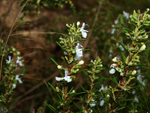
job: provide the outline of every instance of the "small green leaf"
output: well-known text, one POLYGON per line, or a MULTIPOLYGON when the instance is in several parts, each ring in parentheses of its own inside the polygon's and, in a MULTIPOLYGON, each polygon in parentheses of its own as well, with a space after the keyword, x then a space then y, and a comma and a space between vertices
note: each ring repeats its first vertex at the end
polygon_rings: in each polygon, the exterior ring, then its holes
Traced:
POLYGON ((60 65, 52 58, 51 59, 56 65, 60 65))
POLYGON ((48 104, 45 102, 46 105, 55 113, 57 113, 57 111, 52 105, 48 104))
POLYGON ((120 46, 119 48, 124 62, 125 64, 126 58, 126 57, 123 52, 120 46))
POLYGON ((60 46, 63 51, 65 51, 65 50, 61 45, 60 43, 56 41, 56 43, 60 46))
POLYGON ((48 82, 48 83, 52 88, 55 92, 56 90, 57 89, 53 87, 53 85, 48 82))
POLYGON ((73 57, 71 57, 68 62, 70 65, 73 61, 73 57))

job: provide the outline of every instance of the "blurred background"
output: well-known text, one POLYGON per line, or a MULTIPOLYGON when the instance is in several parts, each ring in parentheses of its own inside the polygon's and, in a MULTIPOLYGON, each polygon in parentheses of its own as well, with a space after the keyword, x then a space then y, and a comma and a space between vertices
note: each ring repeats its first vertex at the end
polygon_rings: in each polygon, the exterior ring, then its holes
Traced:
MULTIPOLYGON (((56 0, 31 0, 31 2, 28 2, 23 10, 19 15, 20 20, 18 21, 16 26, 9 40, 8 45, 12 46, 21 52, 21 56, 23 57, 25 66, 25 77, 22 78, 23 82, 22 84, 18 84, 13 96, 16 98, 15 103, 11 105, 11 109, 16 113, 31 113, 35 111, 40 107, 44 108, 43 113, 48 112, 47 108, 44 102, 49 102, 53 92, 46 83, 49 82, 56 87, 55 77, 59 75, 60 71, 58 70, 56 66, 51 60, 51 58, 55 59, 59 64, 64 65, 60 57, 63 55, 63 51, 61 49, 56 43, 61 35, 62 34, 67 34, 66 23, 70 24, 78 22, 79 20, 82 24, 84 22, 89 25, 85 28, 89 31, 88 36, 88 41, 82 42, 89 50, 84 53, 84 58, 85 63, 89 63, 90 59, 96 57, 94 56, 99 55, 102 60, 104 67, 106 68, 103 74, 107 78, 109 74, 109 67, 111 63, 111 59, 118 54, 118 50, 111 51, 113 46, 115 49, 116 41, 117 37, 120 37, 121 33, 112 33, 112 25, 114 25, 117 18, 124 11, 130 14, 135 10, 139 10, 143 13, 150 5, 150 0, 71 0, 71 3, 67 0, 58 1, 56 0)), ((1 38, 5 41, 8 35, 8 33, 16 18, 26 0, 0 0, 0 32, 1 38)), ((83 77, 79 75, 79 80, 81 84, 84 84, 83 77)), ((79 87, 77 81, 75 85, 76 91, 79 87)), ((106 80, 104 84, 110 82, 106 80)))

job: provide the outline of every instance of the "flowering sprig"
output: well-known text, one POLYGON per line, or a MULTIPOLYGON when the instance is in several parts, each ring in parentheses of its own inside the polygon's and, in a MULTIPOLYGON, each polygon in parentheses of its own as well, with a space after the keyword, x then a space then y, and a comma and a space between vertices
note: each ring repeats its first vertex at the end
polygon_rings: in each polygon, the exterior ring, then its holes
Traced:
MULTIPOLYGON (((150 21, 149 9, 143 14, 141 14, 140 11, 136 12, 135 10, 133 13, 133 15, 130 15, 129 23, 133 25, 134 25, 134 27, 133 29, 129 31, 125 30, 126 33, 125 33, 127 37, 130 41, 127 45, 123 44, 121 45, 125 46, 123 48, 127 51, 128 55, 126 56, 124 51, 120 48, 119 48, 121 52, 122 58, 115 57, 112 59, 113 63, 110 67, 111 68, 109 72, 111 74, 116 74, 115 72, 117 71, 121 74, 119 75, 123 78, 116 84, 118 84, 117 87, 114 88, 110 87, 110 91, 112 92, 114 101, 118 99, 122 92, 123 91, 127 91, 131 89, 130 82, 135 79, 135 76, 137 73, 136 69, 133 68, 138 65, 140 62, 140 53, 144 51, 146 48, 146 44, 148 37, 147 33, 145 29, 146 27, 150 25, 150 21), (115 92, 119 92, 116 95, 115 97, 115 92)), ((110 113, 114 109, 115 103, 116 102, 113 102, 109 110, 110 113)))
MULTIPOLYGON (((68 31, 69 36, 65 36, 67 37, 65 38, 60 37, 60 44, 59 44, 64 51, 65 56, 63 57, 62 58, 66 60, 68 64, 68 67, 66 68, 62 68, 60 69, 64 69, 66 74, 66 72, 69 73, 64 75, 66 76, 64 77, 56 77, 56 80, 59 81, 65 80, 66 82, 66 80, 70 82, 72 81, 72 77, 70 77, 71 75, 76 73, 78 72, 80 67, 81 67, 80 65, 84 64, 84 62, 82 59, 80 62, 81 57, 83 57, 83 46, 78 42, 82 39, 81 34, 82 34, 86 34, 82 32, 87 32, 87 30, 84 30, 85 24, 84 22, 81 28, 79 27, 80 23, 81 22, 77 22, 77 26, 74 25, 76 24, 65 25, 69 28, 68 31), (70 75, 68 77, 68 74, 70 75), (74 62, 75 64, 72 63, 74 62)), ((85 35, 84 36, 84 38, 86 38, 85 35)))
POLYGON ((3 50, 4 48, 4 44, 3 40, 0 40, 0 56, 5 55, 3 56, 4 58, 2 62, 3 64, 1 68, 1 74, 2 76, 0 78, 0 86, 3 87, 4 90, 0 89, 0 104, 2 109, 4 106, 5 112, 8 112, 9 110, 9 106, 11 103, 12 102, 11 97, 13 93, 13 92, 16 87, 18 83, 23 83, 20 77, 22 76, 20 75, 24 75, 24 70, 21 71, 18 69, 22 68, 22 69, 24 68, 23 59, 20 55, 20 52, 18 51, 13 47, 6 46, 5 50, 3 50))
MULTIPOLYGON (((66 26, 69 27, 68 32, 69 35, 65 35, 60 38, 60 42, 58 44, 62 49, 64 53, 64 57, 60 57, 67 63, 67 66, 62 66, 57 63, 57 68, 62 70, 63 74, 60 75, 55 78, 58 86, 55 89, 50 83, 50 86, 58 93, 58 97, 53 100, 58 104, 56 109, 50 105, 51 109, 56 112, 73 112, 73 106, 72 102, 74 102, 81 112, 87 113, 90 112, 90 113, 95 112, 104 106, 106 108, 107 106, 107 112, 111 113, 125 108, 123 107, 128 103, 126 98, 132 89, 134 85, 131 81, 134 81, 138 73, 137 67, 140 62, 140 54, 147 48, 146 44, 148 36, 146 31, 144 31, 146 26, 148 26, 149 22, 149 15, 147 11, 143 15, 139 13, 134 12, 134 14, 129 16, 131 18, 126 17, 132 25, 132 30, 128 31, 126 29, 126 34, 128 39, 126 43, 123 39, 123 42, 116 41, 117 48, 120 50, 121 54, 116 56, 112 59, 112 63, 110 66, 110 79, 107 79, 110 83, 111 79, 115 84, 109 84, 111 85, 105 84, 99 84, 99 80, 100 81, 104 79, 97 76, 97 75, 103 68, 101 60, 99 57, 95 60, 91 60, 90 68, 82 70, 89 77, 90 81, 88 81, 89 86, 89 90, 84 89, 81 84, 82 92, 74 91, 74 87, 70 88, 73 81, 76 80, 79 71, 81 71, 81 68, 84 63, 83 56, 84 56, 83 51, 84 49, 79 40, 84 40, 87 35, 87 30, 84 29, 86 25, 84 22, 80 28, 80 22, 77 22, 77 25, 71 24, 66 26), (80 94, 85 94, 80 96, 80 98, 75 98, 75 96, 80 94), (95 88, 97 84, 101 85, 100 89, 95 88), (76 103, 82 103, 82 107, 77 105, 76 103), (121 102, 123 102, 123 106, 119 106, 121 102), (134 18, 134 21, 131 20, 134 18)), ((138 102, 138 95, 134 95, 133 102, 138 102)), ((112 54, 115 51, 112 51, 110 56, 114 56, 112 54)), ((124 18, 129 15, 125 14, 124 18)), ((139 79, 140 75, 136 78, 139 79)))
POLYGON ((94 91, 94 86, 95 82, 99 77, 95 75, 98 74, 102 69, 103 71, 103 66, 100 58, 98 56, 96 60, 91 60, 91 64, 89 65, 91 69, 87 71, 88 73, 88 75, 90 79, 90 89, 88 90, 87 91, 86 106, 83 105, 82 109, 83 107, 83 112, 93 112, 92 108, 95 107, 97 102, 96 99, 97 98, 94 91))
POLYGON ((72 24, 68 25, 69 24, 65 25, 69 28, 68 31, 69 36, 67 36, 65 35, 66 38, 61 38, 63 37, 58 38, 60 39, 60 45, 63 50, 64 50, 64 54, 69 56, 70 54, 71 56, 69 60, 66 56, 65 58, 69 64, 72 63, 73 59, 77 60, 81 60, 80 59, 83 55, 83 47, 79 42, 80 40, 84 40, 82 39, 87 37, 87 32, 89 31, 85 30, 84 31, 85 24, 84 22, 81 28, 79 27, 80 23, 81 22, 77 22, 77 26, 74 25, 76 24, 72 24))
POLYGON ((66 112, 68 109, 67 104, 70 100, 71 102, 71 96, 72 94, 70 90, 68 93, 68 84, 70 83, 77 78, 76 76, 78 73, 81 67, 84 63, 84 61, 80 59, 83 57, 83 47, 80 43, 80 40, 84 40, 87 36, 87 33, 88 31, 84 29, 85 25, 85 23, 82 24, 82 27, 80 27, 80 22, 77 22, 77 25, 73 24, 67 25, 69 24, 65 25, 69 28, 68 30, 68 34, 70 35, 64 35, 64 37, 60 37, 60 42, 57 42, 57 44, 61 47, 64 52, 64 56, 60 57, 66 62, 68 66, 66 67, 62 66, 57 64, 56 61, 52 59, 57 65, 57 68, 63 70, 61 71, 65 71, 65 74, 61 77, 57 77, 55 78, 57 82, 61 82, 63 84, 62 86, 62 91, 59 87, 59 91, 57 86, 57 92, 58 90, 61 96, 62 96, 63 100, 61 100, 58 106, 60 109, 61 107, 61 112, 66 112))

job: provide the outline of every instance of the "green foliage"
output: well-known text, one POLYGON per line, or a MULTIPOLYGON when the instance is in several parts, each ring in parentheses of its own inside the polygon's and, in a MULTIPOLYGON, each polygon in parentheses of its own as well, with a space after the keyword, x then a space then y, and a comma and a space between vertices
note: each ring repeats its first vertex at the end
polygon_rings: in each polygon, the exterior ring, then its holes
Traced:
MULTIPOLYGON (((55 69, 60 69, 61 73, 53 80, 47 79, 43 79, 48 89, 46 90, 40 88, 40 94, 44 94, 35 104, 33 100, 32 106, 28 105, 30 107, 30 111, 39 113, 48 112, 72 113, 76 112, 81 113, 112 113, 137 112, 141 113, 146 112, 150 112, 149 108, 150 104, 149 88, 150 72, 149 68, 150 66, 150 40, 149 42, 150 12, 148 8, 144 13, 134 10, 132 15, 124 11, 116 18, 116 14, 121 12, 125 3, 136 3, 133 1, 123 1, 124 4, 121 7, 119 11, 117 7, 122 1, 117 2, 116 7, 113 3, 116 1, 100 1, 97 9, 97 6, 91 9, 92 4, 88 7, 89 4, 87 0, 87 4, 83 1, 84 5, 75 0, 76 5, 79 3, 79 12, 75 18, 71 13, 71 17, 66 16, 58 17, 56 16, 55 24, 61 20, 70 21, 67 23, 77 20, 84 20, 89 23, 89 25, 83 23, 81 27, 80 22, 70 24, 66 24, 67 28, 67 34, 57 33, 61 35, 58 42, 57 35, 51 35, 56 39, 50 39, 49 41, 56 41, 58 47, 54 45, 55 54, 49 55, 56 66, 52 66, 48 67, 48 74, 46 75, 46 71, 43 67, 44 72, 43 72, 41 77, 50 76, 51 72, 58 71, 55 69), (62 60, 62 62, 54 60, 59 56, 62 60), (84 48, 88 42, 89 49, 84 48), (45 80, 49 80, 48 85, 46 84, 45 80), (97 57, 93 60, 90 59, 94 56, 97 57), (62 49, 63 53, 59 52, 59 49, 62 49), (85 30, 86 27, 90 29, 89 31, 85 30), (90 31, 88 38, 86 34, 90 31), (31 111, 34 105, 35 110, 31 111), (84 10, 80 12, 80 7, 84 10), (86 64, 89 60, 91 64, 86 64), (114 16, 116 20, 113 23, 114 16), (110 28, 112 23, 115 24, 110 28), (41 101, 43 101, 43 105, 41 105, 41 101)), ((25 68, 23 64, 23 59, 20 55, 20 52, 13 47, 7 46, 5 47, 3 40, 0 40, 0 57, 1 61, 0 86, 0 112, 13 112, 13 109, 9 109, 14 100, 12 96, 18 82, 23 83, 19 77, 25 74, 25 68), (21 67, 22 71, 19 70, 21 67)), ((46 9, 64 8, 69 4, 75 16, 76 11, 75 7, 71 0, 22 0, 20 5, 22 6, 24 15, 28 14, 30 15, 33 11, 40 15, 46 9)), ((126 9, 132 9, 130 4, 126 9)), ((141 0, 137 3, 146 3, 141 0)), ((47 31, 53 29, 49 27, 47 31)), ((52 36, 47 35, 47 39, 52 36)), ((57 27, 62 27, 62 25, 58 25, 57 27)), ((43 26, 41 30, 45 30, 43 26)), ((17 32, 16 28, 13 32, 17 32)), ((47 54, 51 54, 48 50, 47 54)), ((90 3, 95 3, 95 0, 90 3)), ((51 16, 47 16, 48 19, 51 16)), ((46 55, 40 55, 45 57, 46 55)), ((44 34, 43 32, 38 33, 44 34)), ((32 23, 30 23, 32 27, 32 23)), ((16 112, 18 108, 16 108, 16 112)))
POLYGON ((75 7, 71 0, 28 0, 23 0, 20 5, 23 6, 25 2, 26 3, 28 1, 28 2, 23 11, 26 15, 27 12, 31 12, 33 10, 37 12, 38 15, 40 13, 40 9, 45 8, 59 7, 62 8, 64 7, 64 4, 69 4, 72 10, 73 10, 73 13, 75 16, 76 12, 75 7))
POLYGON ((23 60, 21 56, 20 58, 20 52, 18 51, 13 47, 6 46, 6 48, 4 42, 0 38, 0 47, 1 45, 0 51, 0 55, 2 66, 1 65, 0 82, 0 111, 1 111, 5 110, 3 111, 7 112, 9 111, 9 107, 10 105, 13 101, 12 97, 11 97, 15 88, 18 83, 22 83, 21 77, 20 79, 19 77, 24 74, 23 72, 17 73, 18 69, 23 67, 24 66, 23 64, 23 60))
MULTIPOLYGON (((124 109, 128 112, 137 110, 135 111, 140 111, 142 110, 137 108, 132 107, 130 108, 127 106, 132 106, 132 102, 134 104, 139 102, 136 95, 135 96, 131 95, 131 92, 136 87, 135 83, 138 70, 134 67, 138 66, 141 62, 140 57, 140 53, 144 51, 147 47, 146 44, 148 40, 148 31, 146 31, 147 27, 150 26, 149 13, 149 9, 146 11, 142 14, 138 11, 138 12, 133 11, 133 15, 130 15, 129 21, 127 17, 126 17, 129 22, 130 25, 131 23, 131 27, 127 28, 123 28, 123 32, 125 32, 124 38, 126 35, 127 39, 125 40, 121 40, 118 45, 120 47, 118 47, 120 51, 121 57, 114 57, 112 60, 113 64, 109 67, 111 67, 110 71, 110 76, 115 75, 109 79, 113 82, 112 85, 106 86, 102 85, 100 89, 98 90, 99 85, 103 78, 99 76, 96 76, 103 68, 101 59, 98 56, 96 60, 91 60, 91 64, 87 66, 91 69, 89 69, 83 71, 88 75, 89 79, 87 82, 88 86, 89 84, 89 89, 85 89, 81 84, 81 89, 83 90, 85 94, 79 93, 79 95, 75 91, 74 95, 71 95, 71 91, 74 91, 72 87, 72 89, 68 93, 68 83, 64 82, 61 86, 62 90, 58 87, 56 87, 56 89, 58 93, 57 95, 62 95, 62 96, 59 101, 60 101, 57 108, 59 108, 60 112, 73 112, 77 112, 77 108, 80 112, 88 113, 89 112, 110 112, 123 112, 124 109), (73 111, 72 106, 70 109, 69 105, 77 107, 76 110, 73 111), (81 95, 79 101, 75 100, 77 95, 78 97, 80 94, 81 95), (82 107, 77 106, 78 101, 82 103, 82 107), (100 110, 97 104, 100 102, 100 110), (129 101, 131 104, 128 105, 129 101), (74 105, 72 103, 73 101, 74 105), (117 71, 118 73, 115 72, 117 71), (117 79, 120 78, 119 80, 117 79)), ((80 37, 82 28, 79 28, 78 23, 76 27, 75 28, 75 24, 70 25, 66 24, 69 28, 68 32, 69 36, 65 35, 65 38, 63 37, 60 38, 59 46, 61 47, 64 52, 65 56, 63 59, 67 62, 68 66, 68 68, 64 68, 61 66, 59 66, 59 69, 65 69, 65 74, 67 69, 69 76, 73 74, 78 74, 79 68, 82 68, 81 67, 75 58, 77 54, 77 50, 78 50, 77 46, 82 48, 82 47, 79 43, 79 42, 82 38, 80 37), (78 70, 73 70, 73 69, 77 69, 78 70)), ((67 81, 65 78, 61 78, 60 79, 56 79, 56 81, 61 81, 61 79, 63 79, 67 81)), ((145 105, 149 104, 147 100, 145 105)), ((138 80, 140 75, 137 76, 138 80)), ((137 104, 136 104, 136 106, 141 106, 137 104)), ((119 24, 121 23, 118 23, 115 25, 119 24)), ((118 29, 120 29, 119 26, 118 29)), ((124 15, 127 16, 129 15, 124 15)), ((79 61, 80 62, 83 60, 79 61)), ((65 75, 66 78, 66 74, 65 75)))

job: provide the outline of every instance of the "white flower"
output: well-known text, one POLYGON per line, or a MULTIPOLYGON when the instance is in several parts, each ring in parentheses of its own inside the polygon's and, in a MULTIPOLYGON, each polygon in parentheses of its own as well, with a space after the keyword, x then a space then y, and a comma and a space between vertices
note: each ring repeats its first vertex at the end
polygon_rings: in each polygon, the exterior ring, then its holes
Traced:
POLYGON ((110 74, 114 74, 116 71, 116 70, 112 68, 109 72, 110 74))
POLYGON ((111 34, 114 34, 116 30, 117 29, 113 28, 111 30, 111 34))
POLYGON ((145 82, 147 81, 143 80, 142 85, 145 86, 145 82))
POLYGON ((80 61, 79 61, 78 65, 80 65, 84 64, 84 61, 82 60, 80 61))
POLYGON ((111 64, 110 68, 113 68, 117 65, 114 63, 112 64, 111 64))
POLYGON ((64 52, 65 55, 68 55, 67 52, 64 52))
POLYGON ((135 90, 134 91, 133 89, 132 94, 135 94, 135 90))
POLYGON ((116 30, 114 25, 112 25, 111 34, 114 34, 116 30))
POLYGON ((89 107, 93 107, 97 104, 93 103, 88 104, 91 106, 89 107))
POLYGON ((21 66, 23 66, 21 59, 21 57, 17 56, 17 60, 16 63, 17 63, 21 66))
MULTIPOLYGON (((141 73, 141 70, 139 69, 137 70, 137 73, 141 73)), ((138 67, 137 67, 138 68, 138 67)))
POLYGON ((139 102, 139 101, 136 95, 134 98, 134 102, 140 103, 139 102))
POLYGON ((56 81, 62 81, 64 78, 65 77, 56 77, 56 81))
POLYGON ((16 88, 16 84, 13 84, 12 87, 13 89, 16 88))
MULTIPOLYGON (((110 68, 113 68, 111 69, 110 69, 109 73, 112 74, 113 74, 117 71, 114 69, 116 65, 114 62, 113 64, 111 64, 110 68)), ((114 58, 113 60, 115 60, 114 58)))
POLYGON ((89 105, 91 106, 89 107, 94 107, 96 105, 96 101, 93 99, 92 99, 89 105))
POLYGON ((87 32, 89 31, 85 30, 84 31, 85 23, 83 23, 81 29, 80 30, 82 34, 82 37, 85 38, 87 37, 87 32))
POLYGON ((103 100, 100 101, 100 106, 103 106, 105 102, 102 98, 99 98, 103 100))
POLYGON ((100 90, 99 88, 99 92, 103 90, 107 90, 108 88, 108 86, 103 87, 105 86, 102 84, 100 90))
POLYGON ((70 76, 66 76, 65 78, 64 76, 64 80, 68 82, 68 83, 72 81, 71 77, 70 76))
POLYGON ((56 81, 60 81, 64 80, 69 83, 69 82, 73 81, 72 80, 70 76, 68 76, 68 71, 65 70, 65 77, 56 77, 56 81))
POLYGON ((80 59, 83 55, 83 49, 78 47, 82 46, 81 47, 83 46, 81 45, 78 43, 77 42, 76 51, 76 55, 74 59, 76 60, 80 60, 80 59))
POLYGON ((118 19, 117 18, 114 22, 116 25, 118 23, 118 19))
POLYGON ((72 81, 71 77, 69 76, 68 75, 68 71, 65 70, 65 75, 64 80, 68 82, 68 83, 72 81))
POLYGON ((143 80, 141 79, 145 77, 142 75, 138 75, 137 77, 137 81, 138 79, 140 83, 145 86, 145 80, 143 80))
POLYGON ((68 71, 65 70, 65 77, 68 76, 68 71))
POLYGON ((124 16, 128 19, 129 19, 129 13, 128 13, 124 11, 123 12, 124 16))
POLYGON ((8 56, 8 60, 6 60, 6 62, 8 65, 11 61, 11 56, 8 56))
POLYGON ((140 51, 142 51, 146 49, 146 45, 145 44, 141 46, 140 51))
POLYGON ((19 83, 23 83, 21 79, 20 77, 19 79, 19 75, 16 75, 16 78, 14 79, 18 80, 19 83))
POLYGON ((141 83, 142 81, 143 76, 142 75, 138 75, 137 77, 137 81, 138 79, 141 83))
POLYGON ((112 54, 113 52, 110 48, 109 53, 109 57, 112 57, 112 54))

